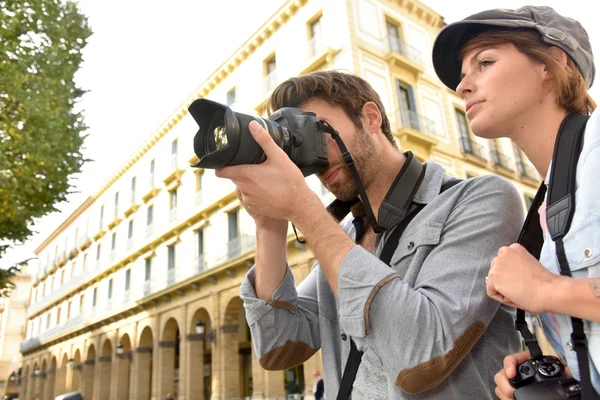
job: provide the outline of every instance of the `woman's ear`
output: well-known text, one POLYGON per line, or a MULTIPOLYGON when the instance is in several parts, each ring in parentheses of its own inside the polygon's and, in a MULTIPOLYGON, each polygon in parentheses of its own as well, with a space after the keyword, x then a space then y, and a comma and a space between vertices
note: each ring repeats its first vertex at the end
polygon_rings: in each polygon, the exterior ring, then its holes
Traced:
POLYGON ((382 116, 380 111, 377 105, 373 102, 369 101, 364 104, 362 108, 361 118, 363 123, 363 127, 367 132, 371 133, 375 133, 379 131, 381 127, 382 121, 382 116))

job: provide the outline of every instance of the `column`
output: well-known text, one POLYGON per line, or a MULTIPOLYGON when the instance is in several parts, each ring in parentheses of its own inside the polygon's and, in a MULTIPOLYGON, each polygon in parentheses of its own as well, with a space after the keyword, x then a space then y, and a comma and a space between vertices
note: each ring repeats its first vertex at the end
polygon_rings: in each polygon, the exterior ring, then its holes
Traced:
POLYGON ((131 351, 123 354, 118 354, 116 360, 117 366, 113 370, 114 375, 112 379, 115 383, 115 392, 112 397, 113 399, 120 400, 129 400, 129 394, 131 359, 132 355, 131 351))
POLYGON ((94 391, 95 367, 95 360, 87 360, 83 363, 82 376, 83 374, 80 390, 84 399, 92 399, 94 391))
POLYGON ((56 376, 56 369, 49 369, 47 372, 45 385, 44 392, 44 400, 52 400, 55 398, 54 393, 54 387, 56 376))
POLYGON ((44 398, 43 395, 44 386, 45 382, 45 371, 39 373, 35 380, 34 391, 34 396, 37 395, 40 400, 44 398))
POLYGON ((94 392, 93 399, 110 399, 111 373, 111 364, 112 359, 111 356, 102 356, 98 358, 98 364, 96 369, 95 367, 95 377, 94 392))
POLYGON ((176 341, 159 341, 159 354, 158 399, 164 399, 168 393, 174 393, 174 367, 175 347, 176 341))
POLYGON ((220 334, 217 341, 219 349, 221 365, 220 371, 221 371, 222 388, 223 398, 226 399, 237 398, 241 396, 240 379, 240 364, 238 338, 239 325, 235 324, 221 326, 220 334))
POLYGON ((187 358, 187 383, 188 381, 186 397, 187 400, 204 400, 203 396, 204 392, 204 356, 205 334, 187 334, 187 346, 189 355, 187 358))
POLYGON ((133 367, 130 394, 131 392, 130 398, 133 400, 150 400, 152 389, 152 347, 138 347, 133 358, 133 367))

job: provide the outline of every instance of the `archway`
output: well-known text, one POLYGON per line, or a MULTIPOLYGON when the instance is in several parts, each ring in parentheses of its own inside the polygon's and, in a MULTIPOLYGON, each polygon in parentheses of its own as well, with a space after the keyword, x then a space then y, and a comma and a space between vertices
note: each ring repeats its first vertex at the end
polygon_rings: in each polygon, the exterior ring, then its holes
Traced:
POLYGON ((74 356, 73 361, 73 368, 72 373, 71 386, 70 391, 81 391, 81 378, 82 374, 83 366, 81 359, 81 353, 79 349, 77 349, 74 356))
POLYGON ((232 384, 224 385, 222 389, 225 398, 246 397, 251 397, 253 393, 252 370, 252 354, 251 341, 248 327, 245 318, 243 306, 243 301, 238 297, 234 297, 227 305, 224 317, 224 322, 220 329, 220 336, 218 340, 225 344, 223 351, 223 358, 224 382, 238 382, 238 385, 232 384))
POLYGON ((52 356, 50 363, 50 367, 48 370, 46 377, 45 388, 44 387, 45 398, 49 400, 55 397, 54 392, 56 376, 57 364, 56 357, 52 356))
POLYGON ((96 353, 94 345, 90 344, 88 348, 84 363, 83 364, 82 375, 81 388, 81 392, 84 399, 92 399, 94 391, 95 369, 96 357, 96 353))
POLYGON ((111 376, 113 347, 109 339, 105 339, 102 348, 100 356, 98 359, 97 375, 98 377, 97 381, 99 386, 95 392, 98 393, 98 399, 110 399, 111 376))
POLYGON ((180 331, 178 323, 174 318, 170 318, 164 326, 159 344, 159 375, 160 379, 159 384, 159 398, 165 398, 170 393, 177 396, 179 383, 180 337, 180 331))
POLYGON ((117 373, 116 377, 117 381, 116 388, 116 392, 113 397, 118 400, 127 400, 129 397, 132 355, 130 338, 128 334, 124 334, 117 345, 116 354, 116 361, 117 373))
POLYGON ((66 393, 66 385, 68 362, 68 356, 65 352, 61 359, 60 365, 56 371, 54 394, 55 397, 66 393))
POLYGON ((187 397, 191 400, 210 400, 212 389, 212 344, 215 340, 215 336, 209 314, 206 309, 202 308, 196 311, 189 322, 187 339, 188 369, 188 393, 187 397))
POLYGON ((151 327, 147 326, 143 328, 140 336, 134 359, 134 365, 135 376, 131 383, 131 398, 137 400, 150 400, 152 392, 153 351, 153 335, 151 327))

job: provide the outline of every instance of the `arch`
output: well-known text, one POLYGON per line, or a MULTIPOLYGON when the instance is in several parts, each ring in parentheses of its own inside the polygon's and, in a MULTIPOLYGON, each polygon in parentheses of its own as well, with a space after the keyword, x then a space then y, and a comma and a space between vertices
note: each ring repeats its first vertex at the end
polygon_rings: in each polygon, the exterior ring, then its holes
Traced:
POLYGON ((73 358, 73 368, 70 388, 70 391, 80 391, 81 383, 81 379, 83 367, 81 353, 80 349, 76 349, 73 358))
POLYGON ((199 399, 210 399, 212 394, 212 378, 214 374, 212 361, 213 357, 212 347, 214 334, 214 328, 208 311, 203 307, 197 307, 188 323, 187 331, 191 334, 187 342, 188 366, 187 370, 188 376, 188 394, 190 398, 199 399), (204 335, 202 336, 196 330, 196 326, 200 321, 204 326, 204 335))
POLYGON ((116 400, 125 400, 129 399, 131 371, 131 354, 132 346, 130 337, 128 333, 124 333, 119 340, 116 351, 116 363, 117 373, 115 377, 116 381, 115 390, 111 397, 116 400))
POLYGON ((231 379, 235 382, 239 382, 239 388, 234 385, 229 385, 224 388, 224 397, 226 398, 251 396, 252 376, 251 377, 252 365, 252 351, 250 341, 249 327, 246 322, 242 299, 238 295, 230 298, 225 307, 223 314, 222 324, 219 328, 219 337, 216 339, 231 344, 226 347, 224 358, 230 361, 234 366, 231 372, 231 379))
POLYGON ((132 348, 132 345, 130 337, 128 333, 126 333, 122 335, 119 341, 119 344, 123 346, 123 352, 126 354, 130 352, 132 348))
POLYGON ((187 332, 190 333, 195 333, 196 324, 200 321, 205 325, 205 330, 207 333, 212 325, 210 315, 208 311, 203 307, 199 307, 193 314, 190 320, 189 320, 187 332))
POLYGON ((138 346, 148 348, 146 347, 152 348, 153 346, 153 334, 152 330, 150 326, 147 326, 143 328, 143 329, 138 340, 138 346))
POLYGON ((85 355, 85 360, 95 360, 96 358, 96 352, 94 344, 90 344, 88 347, 86 357, 85 355))
POLYGON ((108 338, 104 340, 104 341, 100 355, 102 357, 110 357, 112 354, 112 343, 110 339, 108 338))
POLYGON ((161 328, 159 333, 161 341, 166 340, 174 340, 174 337, 170 338, 164 336, 166 332, 172 332, 174 325, 180 330, 185 326, 184 321, 181 320, 180 313, 173 310, 165 313, 161 317, 161 328))
POLYGON ((111 372, 113 361, 112 353, 113 355, 113 345, 110 338, 106 338, 103 342, 100 352, 100 357, 98 357, 98 362, 96 374, 97 374, 97 390, 94 391, 94 398, 106 399, 110 398, 110 392, 112 376, 111 372))
POLYGON ((176 340, 176 336, 178 331, 179 331, 179 325, 177 321, 174 317, 170 317, 166 322, 163 327, 161 337, 161 341, 172 341, 176 340))

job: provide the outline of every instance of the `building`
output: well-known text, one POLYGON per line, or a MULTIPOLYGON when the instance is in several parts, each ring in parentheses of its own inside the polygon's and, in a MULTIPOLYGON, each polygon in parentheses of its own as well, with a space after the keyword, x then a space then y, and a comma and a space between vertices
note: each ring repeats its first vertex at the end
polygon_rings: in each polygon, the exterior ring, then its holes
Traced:
POLYGON ((24 268, 23 270, 10 280, 15 286, 7 297, 0 298, 0 396, 7 394, 14 394, 19 392, 22 374, 20 368, 22 364, 19 348, 20 344, 26 337, 27 315, 27 311, 32 283, 31 277, 24 268))
MULTIPOLYGON (((474 137, 469 131, 462 100, 443 86, 434 74, 430 59, 433 38, 445 23, 440 15, 416 0, 288 0, 171 115, 107 181, 71 215, 38 247, 39 271, 34 280, 27 316, 27 338, 20 346, 23 356, 22 399, 51 399, 53 395, 79 389, 86 399, 164 399, 168 393, 177 393, 179 399, 281 398, 304 392, 310 398, 313 369, 320 369, 320 353, 293 370, 268 372, 260 367, 253 352, 238 287, 252 262, 255 245, 253 220, 240 207, 229 182, 217 179, 212 171, 189 168, 197 159, 190 146, 197 127, 186 109, 193 100, 203 96, 229 105, 236 111, 265 117, 270 91, 285 78, 317 70, 338 69, 356 73, 367 79, 381 95, 400 147, 412 150, 421 160, 434 159, 460 178, 496 172, 510 179, 523 195, 524 206, 531 200, 540 179, 521 153, 507 141, 486 141, 474 137)), ((288 258, 298 283, 307 276, 315 259, 308 249, 296 242, 290 230, 288 258)), ((307 179, 326 204, 332 198, 314 176, 307 179)))

